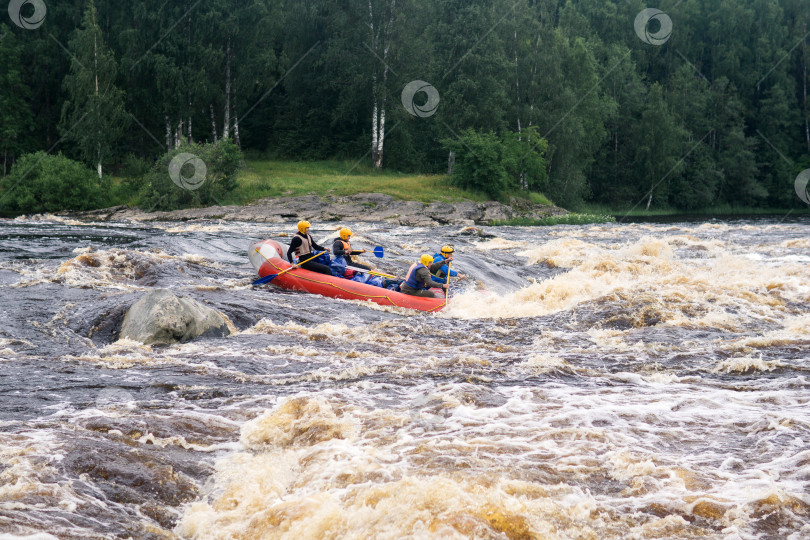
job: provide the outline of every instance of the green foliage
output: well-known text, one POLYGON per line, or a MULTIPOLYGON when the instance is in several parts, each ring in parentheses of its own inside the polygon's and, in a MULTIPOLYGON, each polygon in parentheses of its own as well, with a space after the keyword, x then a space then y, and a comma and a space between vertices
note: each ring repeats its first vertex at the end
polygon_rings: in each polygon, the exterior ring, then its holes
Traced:
POLYGON ((462 131, 458 139, 446 139, 442 141, 444 147, 455 153, 455 165, 451 179, 454 185, 466 190, 479 191, 492 198, 497 198, 513 184, 508 175, 504 162, 504 146, 500 138, 492 132, 480 133, 470 129, 462 131))
MULTIPOLYGON (((50 148, 66 134, 66 152, 90 164, 119 164, 129 152, 150 162, 176 146, 178 139, 209 143, 222 138, 225 130, 234 138, 237 116, 242 149, 295 160, 341 160, 368 165, 374 101, 386 108, 385 169, 413 173, 444 174, 450 149, 440 143, 466 130, 495 134, 505 148, 533 129, 545 142, 542 171, 487 140, 471 183, 484 194, 539 189, 558 204, 575 209, 587 201, 625 208, 686 210, 721 205, 803 207, 792 188, 795 166, 810 150, 809 45, 801 40, 810 24, 807 0, 689 1, 658 6, 676 20, 670 41, 658 46, 643 42, 633 31, 634 18, 646 4, 640 1, 563 0, 416 0, 394 3, 389 0, 316 0, 292 2, 213 0, 196 5, 158 0, 96 2, 98 17, 86 1, 48 3, 47 31, 23 31, 3 24, 0 35, 0 161, 10 165, 21 154, 50 148), (416 78, 433 84, 442 99, 434 116, 412 117, 398 102, 403 86, 416 78), (131 129, 121 129, 133 117, 131 129)), ((198 204, 194 195, 183 204, 198 204)))
POLYGON ((143 179, 140 207, 149 210, 165 210, 221 204, 221 200, 237 187, 237 174, 243 163, 241 151, 230 139, 222 139, 214 144, 189 144, 173 150, 159 159, 143 179), (170 175, 170 165, 176 157, 178 164, 186 163, 179 170, 180 175, 175 182, 170 175), (203 161, 204 169, 196 169, 193 163, 188 163, 181 154, 190 154, 203 161), (204 171, 205 175, 198 188, 196 182, 183 182, 182 178, 190 179, 204 171))
POLYGON ((113 54, 105 45, 97 20, 97 14, 93 0, 88 0, 81 28, 76 30, 69 44, 72 60, 70 73, 64 78, 63 86, 69 98, 63 103, 60 130, 64 138, 74 144, 80 157, 85 163, 97 166, 99 177, 102 173, 102 164, 112 158, 112 146, 122 134, 129 121, 123 107, 123 92, 115 86, 117 68, 113 54))
POLYGON ((0 151, 0 158, 4 162, 0 170, 0 177, 7 172, 8 159, 13 160, 23 147, 23 136, 31 130, 31 112, 25 101, 31 98, 29 88, 24 84, 22 76, 23 66, 21 59, 23 49, 17 42, 14 35, 5 24, 0 24, 0 89, 0 151))
POLYGON ((547 148, 547 142, 538 136, 536 129, 531 129, 521 135, 509 132, 499 136, 492 132, 479 133, 469 128, 461 132, 458 138, 449 138, 442 141, 443 147, 455 153, 455 165, 451 179, 454 184, 464 189, 481 192, 493 199, 499 198, 507 192, 516 188, 527 190, 540 190, 545 188, 547 179, 543 154, 547 148))
POLYGON ((148 160, 140 157, 132 153, 128 153, 123 159, 119 173, 121 175, 127 178, 137 178, 145 176, 150 170, 153 164, 148 160))
POLYGON ((13 215, 48 212, 89 210, 104 207, 108 200, 109 184, 97 178, 96 174, 84 165, 61 155, 49 155, 41 151, 22 156, 12 168, 10 173, 0 185, 0 212, 4 215, 13 215))
POLYGON ((554 204, 543 194, 535 192, 531 192, 529 195, 529 199, 532 203, 536 204, 549 206, 554 204))
POLYGON ((531 126, 518 133, 506 131, 501 136, 503 163, 509 178, 515 180, 518 187, 525 191, 543 192, 549 188, 548 176, 546 171, 547 163, 544 156, 548 148, 548 142, 539 135, 537 126, 531 126))

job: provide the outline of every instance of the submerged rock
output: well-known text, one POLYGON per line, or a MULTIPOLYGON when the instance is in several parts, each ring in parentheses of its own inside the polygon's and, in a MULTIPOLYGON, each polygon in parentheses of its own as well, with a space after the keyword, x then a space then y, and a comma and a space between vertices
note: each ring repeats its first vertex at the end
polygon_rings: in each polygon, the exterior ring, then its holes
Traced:
POLYGON ((120 332, 120 338, 127 338, 150 345, 155 344, 162 345, 188 341, 197 337, 218 337, 230 334, 227 318, 221 313, 190 298, 176 296, 167 289, 157 289, 148 293, 134 304, 126 314, 120 332))

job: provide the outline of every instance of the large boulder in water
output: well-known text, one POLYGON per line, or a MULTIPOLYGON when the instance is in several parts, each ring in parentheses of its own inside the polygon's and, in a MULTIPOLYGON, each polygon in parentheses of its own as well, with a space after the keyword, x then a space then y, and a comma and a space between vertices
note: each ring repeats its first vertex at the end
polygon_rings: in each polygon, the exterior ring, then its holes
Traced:
POLYGON ((120 338, 127 338, 150 345, 155 344, 162 345, 188 341, 197 337, 219 337, 229 335, 230 331, 227 318, 221 313, 190 298, 176 296, 167 289, 157 289, 148 293, 133 305, 126 314, 120 332, 120 338))

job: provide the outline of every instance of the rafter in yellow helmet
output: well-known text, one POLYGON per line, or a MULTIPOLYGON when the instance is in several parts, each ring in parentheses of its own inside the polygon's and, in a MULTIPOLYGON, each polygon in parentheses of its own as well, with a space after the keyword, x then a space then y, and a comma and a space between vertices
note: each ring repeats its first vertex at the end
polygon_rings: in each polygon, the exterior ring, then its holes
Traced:
POLYGON ((351 229, 347 227, 342 227, 339 232, 340 238, 344 240, 348 240, 349 237, 353 235, 353 233, 351 229))
POLYGON ((305 220, 303 220, 298 222, 297 227, 298 231, 302 234, 304 234, 306 229, 311 227, 311 223, 305 220))
POLYGON ((427 254, 423 254, 420 258, 420 263, 426 267, 433 263, 433 257, 427 254))

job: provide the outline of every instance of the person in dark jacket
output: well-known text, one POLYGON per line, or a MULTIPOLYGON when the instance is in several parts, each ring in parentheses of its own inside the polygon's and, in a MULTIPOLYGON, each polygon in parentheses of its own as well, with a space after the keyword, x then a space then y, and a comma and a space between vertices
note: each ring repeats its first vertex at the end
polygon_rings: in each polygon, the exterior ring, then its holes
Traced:
POLYGON ((425 297, 435 297, 434 292, 429 290, 431 288, 440 288, 444 289, 446 295, 447 285, 435 282, 432 278, 429 268, 433 262, 433 258, 429 255, 423 254, 420 258, 419 262, 412 265, 407 274, 405 281, 400 286, 400 291, 409 295, 425 297))
POLYGON ((334 239, 332 247, 332 252, 335 257, 343 256, 348 266, 360 268, 367 270, 372 270, 370 266, 353 261, 351 256, 361 254, 366 252, 366 250, 353 250, 349 242, 350 239, 353 234, 352 230, 347 227, 342 227, 339 232, 339 237, 334 239))
MULTIPOLYGON (((297 223, 298 232, 292 239, 287 254, 287 258, 291 263, 295 263, 294 256, 300 261, 305 261, 310 258, 317 252, 329 251, 330 250, 316 244, 309 233, 310 227, 310 223, 304 220, 297 223)), ((329 267, 314 260, 310 260, 300 265, 301 268, 312 271, 332 276, 332 272, 329 267)))

